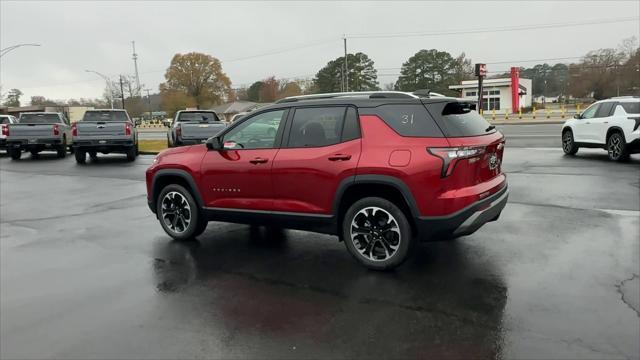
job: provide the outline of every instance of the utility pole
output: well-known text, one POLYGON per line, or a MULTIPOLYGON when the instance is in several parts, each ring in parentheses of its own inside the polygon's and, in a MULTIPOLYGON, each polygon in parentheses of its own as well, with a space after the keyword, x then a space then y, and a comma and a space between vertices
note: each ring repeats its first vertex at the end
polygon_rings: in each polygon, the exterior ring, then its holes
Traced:
POLYGON ((125 99, 123 87, 123 81, 122 76, 121 74, 119 78, 121 94, 122 105, 122 109, 125 109, 125 99))
POLYGON ((150 99, 150 89, 145 89, 145 90, 147 93, 148 102, 149 116, 149 120, 153 119, 152 118, 151 102, 150 99))
POLYGON ((141 90, 140 82, 139 77, 137 62, 138 55, 136 54, 135 47, 135 41, 132 41, 133 54, 132 59, 133 57, 135 71, 136 85, 136 94, 139 95, 141 90))
POLYGON ((344 91, 347 92, 349 91, 348 82, 348 71, 347 52, 347 39, 345 34, 343 39, 344 41, 344 69, 345 67, 344 76, 345 81, 344 84, 344 91))

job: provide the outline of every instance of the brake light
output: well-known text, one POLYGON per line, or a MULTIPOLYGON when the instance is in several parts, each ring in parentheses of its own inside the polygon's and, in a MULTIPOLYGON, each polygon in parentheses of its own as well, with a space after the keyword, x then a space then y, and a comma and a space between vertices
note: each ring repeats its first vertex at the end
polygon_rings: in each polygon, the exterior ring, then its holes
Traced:
POLYGON ((60 135, 59 126, 58 124, 54 124, 53 127, 53 135, 58 136, 56 135, 60 135))
POLYGON ((129 123, 125 123, 125 135, 130 136, 132 133, 131 129, 131 125, 129 123))
POLYGON ((78 136, 77 128, 77 124, 75 123, 73 123, 72 126, 71 131, 72 129, 72 136, 78 136))
POLYGON ((176 138, 180 138, 181 136, 181 127, 179 124, 176 128, 176 138))
POLYGON ((9 128, 7 124, 2 124, 2 135, 5 136, 9 136, 9 128))
POLYGON ((427 151, 433 155, 440 158, 443 162, 441 174, 443 178, 451 175, 458 161, 463 159, 472 158, 483 154, 485 151, 485 147, 455 147, 453 148, 428 148, 427 151))

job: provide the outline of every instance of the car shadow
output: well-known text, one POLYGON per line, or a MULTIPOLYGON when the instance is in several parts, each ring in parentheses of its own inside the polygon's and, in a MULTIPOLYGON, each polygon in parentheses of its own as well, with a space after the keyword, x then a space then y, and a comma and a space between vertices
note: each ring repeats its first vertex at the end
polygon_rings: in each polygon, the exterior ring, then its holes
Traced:
POLYGON ((128 161, 126 155, 122 155, 118 154, 114 155, 100 155, 100 153, 96 159, 91 159, 87 153, 85 164, 76 164, 82 166, 105 166, 115 164, 134 164, 136 161, 128 161))
POLYGON ((628 160, 623 162, 617 162, 610 160, 606 151, 598 151, 600 152, 591 151, 587 152, 583 151, 579 151, 576 155, 571 156, 563 155, 567 158, 574 160, 594 161, 610 163, 614 164, 627 165, 636 165, 640 164, 640 154, 632 154, 628 160))
POLYGON ((193 309, 202 316, 215 318, 216 326, 231 330, 241 337, 260 331, 260 335, 276 344, 313 343, 306 349, 322 357, 382 357, 499 358, 502 350, 502 319, 507 297, 507 289, 499 270, 465 241, 456 241, 420 244, 407 262, 392 272, 369 271, 354 260, 334 237, 289 230, 271 230, 255 227, 210 223, 208 230, 196 241, 180 242, 158 239, 153 250, 154 259, 152 268, 156 291, 166 296, 198 297, 203 304, 193 309))

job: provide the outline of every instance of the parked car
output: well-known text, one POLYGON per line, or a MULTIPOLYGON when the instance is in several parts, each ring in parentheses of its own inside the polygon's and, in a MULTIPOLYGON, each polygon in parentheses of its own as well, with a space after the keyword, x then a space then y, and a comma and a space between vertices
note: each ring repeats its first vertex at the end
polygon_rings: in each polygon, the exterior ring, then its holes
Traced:
POLYGON ((415 241, 449 238, 472 234, 484 224, 498 219, 509 197, 506 177, 501 168, 505 137, 475 111, 475 105, 463 99, 421 96, 399 92, 362 92, 288 98, 246 116, 203 144, 179 149, 168 149, 159 154, 146 172, 148 205, 167 234, 177 240, 187 240, 203 233, 209 221, 234 222, 305 230, 337 235, 356 260, 372 269, 389 269, 399 265, 407 258, 415 241), (275 126, 276 132, 262 131, 266 126, 275 126))
POLYGON ((115 109, 101 109, 99 110, 87 110, 81 120, 73 124, 72 128, 73 144, 75 152, 75 158, 78 163, 85 163, 87 152, 92 160, 96 160, 98 153, 106 154, 113 153, 121 153, 126 154, 127 160, 134 161, 138 154, 138 139, 136 127, 125 110, 115 109))
POLYGON ((616 161, 625 161, 629 159, 629 155, 640 152, 640 97, 617 97, 596 102, 579 114, 565 122, 562 129, 562 143, 563 151, 568 155, 575 155, 581 147, 586 148, 601 148, 607 150, 610 159, 616 161))
POLYGON ((6 151, 6 139, 9 131, 8 129, 8 125, 10 124, 14 124, 18 122, 17 118, 11 115, 0 115, 0 149, 5 149, 6 151))
POLYGON ((173 123, 167 135, 167 143, 168 147, 173 147, 185 145, 189 145, 202 143, 219 132, 226 127, 226 124, 220 120, 215 112, 202 110, 183 110, 176 113, 173 123))
POLYGON ((7 150, 13 160, 19 160, 23 151, 29 151, 33 156, 37 156, 40 151, 56 151, 59 158, 66 157, 67 148, 71 145, 71 134, 69 121, 63 113, 51 112, 29 112, 20 114, 18 123, 6 125, 5 135, 7 139, 7 150))

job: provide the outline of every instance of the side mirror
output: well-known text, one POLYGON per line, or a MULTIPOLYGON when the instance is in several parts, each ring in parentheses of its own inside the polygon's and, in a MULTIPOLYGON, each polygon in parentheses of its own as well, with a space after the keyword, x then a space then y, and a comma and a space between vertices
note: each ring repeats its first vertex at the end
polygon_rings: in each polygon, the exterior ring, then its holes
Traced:
POLYGON ((206 140, 206 145, 209 150, 222 150, 223 146, 222 142, 220 137, 215 136, 210 138, 206 140))
POLYGON ((581 114, 577 113, 574 115, 575 120, 576 119, 582 119, 582 118, 581 114))

